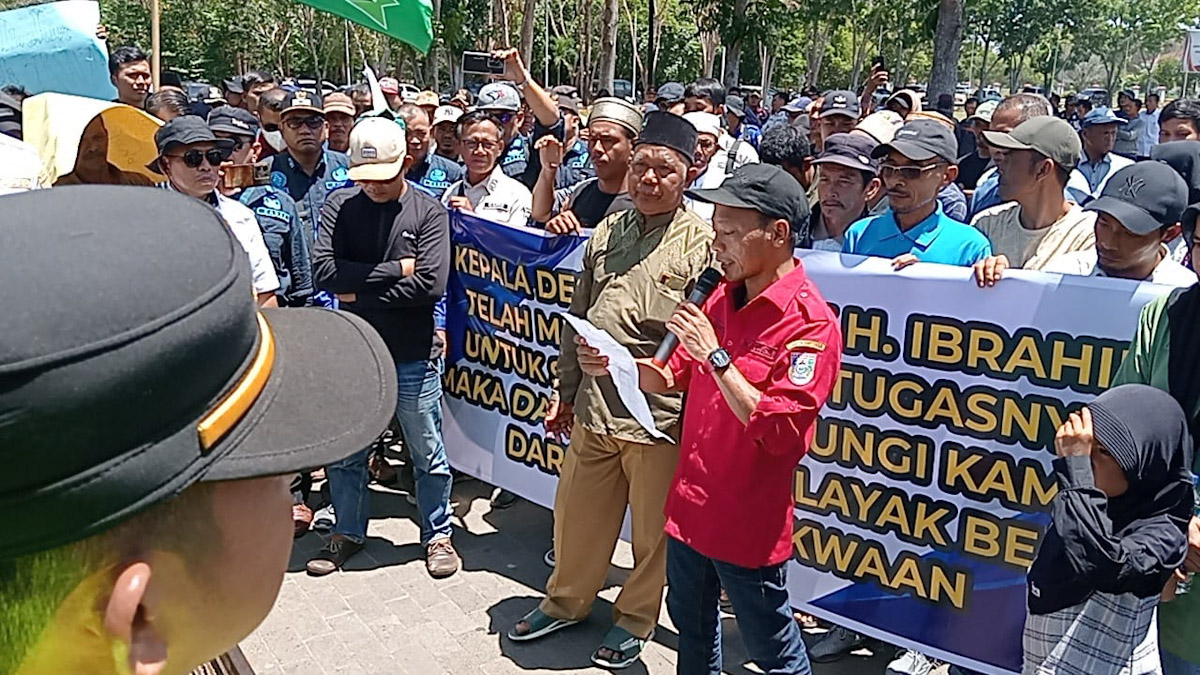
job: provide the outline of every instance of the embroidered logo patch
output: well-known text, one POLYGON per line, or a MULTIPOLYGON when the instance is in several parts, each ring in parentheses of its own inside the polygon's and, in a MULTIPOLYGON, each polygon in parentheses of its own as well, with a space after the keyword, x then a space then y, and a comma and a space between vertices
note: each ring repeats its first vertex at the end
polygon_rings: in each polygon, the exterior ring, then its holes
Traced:
POLYGON ((348 170, 344 167, 338 167, 333 170, 332 177, 335 181, 348 181, 348 170))
POLYGON ((789 380, 795 385, 802 386, 811 382, 815 374, 815 369, 817 354, 812 352, 795 352, 790 355, 790 365, 788 373, 789 380))
POLYGON ((269 196, 264 199, 264 206, 271 209, 281 209, 282 207, 281 201, 275 197, 269 196))
POLYGON ((286 176, 281 172, 276 171, 271 173, 270 179, 271 185, 277 188, 285 188, 287 184, 286 176))

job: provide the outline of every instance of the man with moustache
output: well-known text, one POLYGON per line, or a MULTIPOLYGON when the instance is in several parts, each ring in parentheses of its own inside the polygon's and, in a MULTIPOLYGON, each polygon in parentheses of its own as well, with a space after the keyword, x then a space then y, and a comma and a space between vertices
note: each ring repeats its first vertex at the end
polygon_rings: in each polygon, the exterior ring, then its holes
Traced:
POLYGON ((448 188, 462 177, 463 169, 459 164, 431 151, 431 128, 430 119, 424 109, 414 104, 402 104, 397 112, 397 116, 404 122, 408 157, 412 158, 405 175, 413 184, 435 198, 440 200, 448 188))
POLYGON ((309 242, 313 241, 320 225, 321 211, 330 192, 352 184, 348 175, 349 160, 346 154, 325 148, 324 144, 328 137, 328 127, 321 98, 305 90, 299 90, 286 95, 283 101, 279 127, 287 150, 270 158, 270 181, 272 186, 286 191, 296 203, 300 219, 305 227, 305 235, 309 242))
POLYGON ((561 163, 563 145, 548 135, 539 141, 542 169, 533 192, 532 219, 546 224, 546 230, 554 234, 578 233, 585 228, 595 228, 606 216, 634 207, 627 191, 628 164, 634 141, 641 128, 643 115, 637 107, 619 98, 610 97, 597 100, 593 106, 588 121, 588 151, 597 176, 570 187, 555 190, 556 166, 561 163))
MULTIPOLYGON (((580 372, 574 331, 564 327, 559 365, 559 397, 547 416, 549 431, 570 431, 571 439, 556 493, 554 540, 556 567, 547 585, 547 598, 509 630, 508 637, 516 641, 534 640, 585 620, 604 581, 627 506, 632 512, 635 566, 614 604, 615 624, 592 655, 592 662, 607 668, 624 668, 636 662, 657 623, 665 579, 666 545, 663 510, 680 447, 649 435, 621 404, 611 377, 594 377, 580 372)), ((604 218, 588 241, 569 311, 606 331, 638 357, 650 357, 666 334, 666 321, 685 297, 688 286, 709 263, 713 228, 683 207, 683 192, 695 177, 696 129, 682 117, 664 112, 651 112, 635 143, 628 178, 633 209, 604 218)), ((677 439, 682 393, 648 395, 657 429, 677 439)))
POLYGON ((354 124, 357 112, 353 100, 346 94, 334 92, 326 96, 323 102, 323 108, 328 125, 328 147, 332 150, 344 153, 348 151, 350 131, 354 124))
POLYGON ((868 216, 868 197, 880 189, 880 181, 877 175, 879 164, 871 155, 877 145, 869 135, 858 133, 840 133, 826 139, 824 150, 812 163, 819 168, 817 182, 818 203, 813 209, 807 244, 802 240, 801 245, 818 250, 841 252, 845 233, 851 224, 868 216))

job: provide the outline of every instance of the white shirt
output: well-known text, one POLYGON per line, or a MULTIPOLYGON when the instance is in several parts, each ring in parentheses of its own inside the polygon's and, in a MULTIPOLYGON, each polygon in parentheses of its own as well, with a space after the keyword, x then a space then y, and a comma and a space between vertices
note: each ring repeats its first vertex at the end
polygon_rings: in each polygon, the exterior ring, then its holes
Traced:
POLYGON ((1144 122, 1142 134, 1138 141, 1138 155, 1144 157, 1149 157, 1152 150, 1158 143, 1160 130, 1159 116, 1161 112, 1161 107, 1153 112, 1149 112, 1145 110, 1139 111, 1139 116, 1144 122))
POLYGON ((218 193, 214 193, 216 197, 216 209, 225 221, 249 257, 253 280, 253 286, 256 294, 276 292, 280 287, 276 273, 256 218, 251 210, 236 200, 230 199, 218 193))
MULTIPOLYGON (((1085 276, 1107 276, 1099 266, 1095 249, 1070 253, 1057 257, 1044 267, 1042 271, 1085 276)), ((1197 282, 1197 277, 1195 273, 1172 259, 1164 247, 1164 257, 1146 281, 1174 287, 1187 287, 1197 282)))
POLYGON ((0 195, 11 194, 49 187, 44 181, 43 164, 35 148, 31 145, 0 132, 0 195))
POLYGON ((526 225, 530 217, 532 204, 532 194, 523 184, 505 175, 498 165, 486 179, 474 185, 469 184, 466 177, 450 185, 442 197, 443 204, 448 205, 452 197, 465 196, 473 206, 472 213, 482 218, 496 222, 512 225, 526 225))
MULTIPOLYGON (((760 162, 758 152, 748 143, 739 141, 732 166, 729 165, 730 151, 736 139, 723 131, 718 140, 718 149, 710 161, 704 172, 699 175, 688 189, 712 189, 720 186, 733 171, 747 164, 760 162)), ((712 204, 685 198, 685 205, 707 222, 711 223, 714 209, 712 204)))

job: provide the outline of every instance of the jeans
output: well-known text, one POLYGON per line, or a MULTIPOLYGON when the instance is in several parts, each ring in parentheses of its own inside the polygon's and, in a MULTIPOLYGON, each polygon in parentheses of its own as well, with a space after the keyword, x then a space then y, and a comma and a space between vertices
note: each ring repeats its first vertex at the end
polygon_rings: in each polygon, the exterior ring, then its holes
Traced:
POLYGON ((330 491, 330 498, 336 517, 333 532, 357 543, 365 542, 367 522, 369 514, 368 459, 371 448, 367 447, 340 461, 327 465, 326 470, 330 491))
POLYGON ((421 543, 424 547, 434 540, 451 537, 451 518, 450 499, 452 484, 452 474, 446 456, 442 433, 442 386, 443 358, 432 360, 400 363, 396 364, 398 380, 397 418, 412 459, 415 479, 417 504, 420 517, 421 543))
POLYGON ((1188 661, 1169 652, 1165 649, 1160 649, 1163 675, 1200 675, 1200 664, 1195 663, 1188 661))
POLYGON ((755 569, 746 568, 709 558, 674 538, 668 537, 667 576, 668 587, 667 602, 668 612, 679 633, 677 671, 681 675, 720 675, 722 670, 721 637, 718 602, 720 592, 723 587, 732 602, 733 610, 751 659, 768 675, 811 675, 811 668, 799 628, 793 616, 786 587, 786 563, 755 569))

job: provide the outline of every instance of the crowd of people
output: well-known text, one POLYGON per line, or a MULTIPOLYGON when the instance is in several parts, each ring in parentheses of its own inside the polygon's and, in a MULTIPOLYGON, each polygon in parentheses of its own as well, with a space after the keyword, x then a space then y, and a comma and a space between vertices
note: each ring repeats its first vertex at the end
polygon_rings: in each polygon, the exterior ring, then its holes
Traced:
MULTIPOLYGON (((20 82, 0 102, 0 195, 65 185, 152 186, 190 198, 185 204, 153 196, 121 227, 208 205, 244 253, 255 304, 283 325, 310 306, 340 310, 379 335, 391 371, 376 378, 395 397, 392 430, 309 461, 217 473, 225 478, 285 474, 290 483, 294 537, 319 529, 330 534, 306 569, 317 576, 336 572, 363 549, 370 515, 369 482, 405 482, 417 511, 428 574, 443 579, 459 571, 449 500, 454 479, 441 434, 446 292, 452 257, 449 215, 456 208, 499 223, 540 228, 557 237, 590 233, 569 311, 601 328, 634 353, 656 428, 678 444, 648 433, 619 401, 604 355, 567 328, 545 432, 570 442, 556 492, 546 597, 505 633, 513 641, 534 641, 587 619, 629 509, 635 565, 614 604, 614 624, 590 657, 599 666, 620 670, 638 661, 659 620, 663 595, 679 636, 679 673, 721 672, 720 607, 736 615, 752 659, 768 673, 808 673, 811 661, 836 660, 865 642, 865 636, 835 625, 806 648, 787 596, 786 567, 792 548, 793 476, 840 369, 841 337, 837 318, 792 253, 799 248, 887 258, 896 271, 918 262, 968 267, 981 289, 1001 284, 1010 268, 1145 281, 1176 287, 1146 308, 1115 387, 1073 415, 1058 433, 1053 523, 1030 574, 1024 660, 1026 673, 1200 673, 1200 599, 1175 592, 1176 581, 1200 569, 1200 520, 1193 518, 1192 440, 1200 422, 1200 377, 1188 338, 1200 320, 1196 218, 1200 210, 1200 101, 1119 95, 1117 111, 1074 97, 1065 110, 1039 94, 1017 93, 996 102, 968 99, 961 122, 946 97, 929 109, 912 89, 876 97, 889 74, 876 67, 864 88, 797 95, 729 90, 713 78, 660 84, 641 105, 611 96, 583 103, 571 87, 544 88, 511 48, 493 54, 505 68, 478 91, 406 93, 395 78, 322 92, 255 70, 225 81, 196 98, 168 82, 153 90, 148 56, 133 46, 112 51, 109 68, 117 100, 160 119, 148 174, 114 165, 109 150, 118 141, 99 115, 82 128, 70 170, 49 176, 37 149, 22 143, 20 82), (726 281, 701 307, 686 301, 694 281, 715 263, 726 281), (406 474, 399 474, 383 450, 392 436, 403 439, 406 474), (650 359, 669 332, 682 346, 665 363, 650 359)), ((96 535, 103 526, 0 548, 0 607, 12 606, 25 557, 96 535)), ((60 210, 81 199, 104 222, 108 200, 139 200, 139 192, 61 191, 60 210)), ((889 672, 926 675, 936 663, 908 649, 888 665, 889 672)), ((8 214, 43 220, 51 202, 24 196, 8 214)), ((137 608, 136 578, 113 595, 137 608)), ((307 353, 319 362, 343 346, 328 341, 307 353)), ((169 260, 206 258, 199 248, 162 253, 169 260)), ((115 639, 136 642, 117 607, 115 639)), ((54 658, 27 640, 17 658, 54 658)), ((502 509, 517 497, 498 490, 492 505, 502 509)), ((323 417, 311 402, 291 415, 323 417)), ((281 345, 277 360, 300 358, 281 345)))

